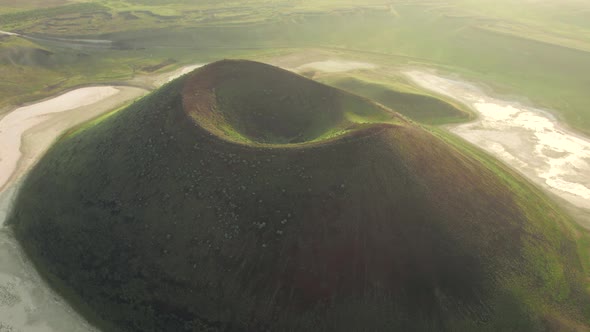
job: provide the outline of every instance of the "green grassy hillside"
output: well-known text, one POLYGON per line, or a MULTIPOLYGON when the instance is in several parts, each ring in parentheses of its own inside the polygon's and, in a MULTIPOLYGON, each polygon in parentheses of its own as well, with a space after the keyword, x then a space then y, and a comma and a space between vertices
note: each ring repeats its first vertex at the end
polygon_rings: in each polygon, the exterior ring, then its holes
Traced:
POLYGON ((590 302, 570 220, 549 200, 517 175, 448 138, 440 137, 369 101, 266 65, 243 61, 223 61, 206 66, 171 83, 147 97, 85 129, 69 133, 49 151, 25 180, 10 219, 16 235, 44 276, 89 318, 104 325, 108 331, 277 331, 510 331, 589 330, 590 302))

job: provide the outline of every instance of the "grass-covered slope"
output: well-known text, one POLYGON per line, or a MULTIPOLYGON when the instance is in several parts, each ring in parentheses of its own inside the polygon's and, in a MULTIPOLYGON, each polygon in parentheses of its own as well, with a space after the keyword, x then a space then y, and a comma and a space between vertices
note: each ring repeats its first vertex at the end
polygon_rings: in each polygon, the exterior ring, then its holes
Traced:
POLYGON ((375 101, 411 119, 421 123, 432 125, 436 125, 461 122, 465 122, 473 118, 473 114, 463 110, 459 106, 453 105, 443 100, 422 94, 408 92, 398 91, 388 86, 352 77, 337 77, 328 79, 328 84, 375 101))
POLYGON ((372 103, 272 67, 251 62, 225 61, 209 65, 172 83, 92 127, 67 135, 41 160, 24 183, 10 219, 16 234, 45 277, 90 318, 109 326, 105 330, 152 331, 536 331, 589 327, 589 297, 583 286, 582 268, 568 220, 552 203, 523 180, 456 144, 452 145, 372 103), (350 120, 359 118, 384 119, 384 124, 350 120), (322 137, 336 128, 339 135, 322 137))

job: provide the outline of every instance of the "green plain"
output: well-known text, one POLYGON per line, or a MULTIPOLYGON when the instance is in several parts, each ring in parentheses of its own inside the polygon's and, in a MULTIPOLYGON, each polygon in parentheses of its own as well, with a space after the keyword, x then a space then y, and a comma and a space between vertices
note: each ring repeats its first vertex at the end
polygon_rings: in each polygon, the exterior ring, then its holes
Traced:
POLYGON ((7 60, 6 54, 14 47, 0 38, 0 73, 12 79, 0 82, 0 107, 13 105, 73 86, 89 82, 109 82, 129 79, 143 68, 157 65, 172 58, 177 64, 210 61, 226 57, 256 59, 272 53, 311 49, 321 49, 343 56, 361 56, 366 61, 385 66, 424 66, 458 74, 491 87, 498 93, 525 96, 537 106, 551 109, 573 127, 586 133, 590 133, 590 113, 587 108, 590 79, 590 34, 583 18, 588 11, 587 5, 575 2, 565 5, 548 2, 536 6, 505 0, 500 4, 458 0, 425 2, 413 1, 386 4, 376 1, 367 1, 363 6, 347 1, 294 1, 200 2, 127 1, 98 1, 0 15, 0 29, 61 36, 106 39, 114 41, 114 49, 83 51, 83 56, 73 55, 71 49, 56 46, 51 56, 37 66, 7 60), (515 11, 504 8, 528 8, 526 16, 516 16, 515 11), (70 14, 73 9, 80 10, 80 14, 70 14))

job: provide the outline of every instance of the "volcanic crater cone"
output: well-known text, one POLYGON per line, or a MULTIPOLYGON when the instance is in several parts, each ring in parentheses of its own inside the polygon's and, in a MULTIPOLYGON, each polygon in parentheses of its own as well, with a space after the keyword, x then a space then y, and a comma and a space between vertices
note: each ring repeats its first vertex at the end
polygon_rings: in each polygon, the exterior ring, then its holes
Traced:
POLYGON ((49 282, 93 321, 111 331, 448 331, 500 330, 537 331, 567 324, 588 325, 588 295, 583 288, 580 261, 568 219, 538 191, 522 179, 476 151, 449 142, 379 105, 277 68, 254 62, 225 60, 205 66, 90 127, 64 135, 34 169, 24 183, 10 219, 18 239, 49 282))

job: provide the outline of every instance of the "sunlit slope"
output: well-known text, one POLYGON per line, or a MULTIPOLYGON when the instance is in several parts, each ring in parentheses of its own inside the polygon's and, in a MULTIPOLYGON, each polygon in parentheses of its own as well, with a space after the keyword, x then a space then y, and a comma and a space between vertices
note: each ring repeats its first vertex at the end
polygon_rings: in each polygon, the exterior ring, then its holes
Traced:
POLYGON ((568 219, 551 203, 523 180, 483 162, 457 144, 452 146, 415 125, 370 102, 269 66, 245 61, 222 61, 202 68, 170 84, 124 110, 83 131, 70 134, 53 147, 25 181, 10 220, 19 240, 50 282, 94 321, 102 322, 106 330, 143 331, 537 331, 589 326, 589 299, 582 282, 582 270, 568 219), (279 101, 285 97, 308 102, 309 108, 290 100, 279 101), (346 113, 372 122, 347 120, 346 113), (324 137, 336 127, 338 134, 324 137))

